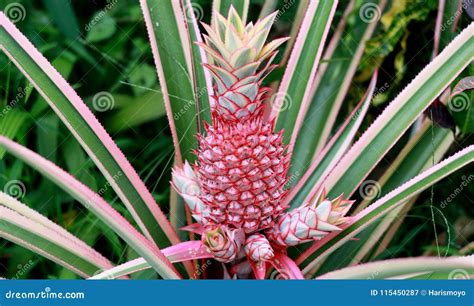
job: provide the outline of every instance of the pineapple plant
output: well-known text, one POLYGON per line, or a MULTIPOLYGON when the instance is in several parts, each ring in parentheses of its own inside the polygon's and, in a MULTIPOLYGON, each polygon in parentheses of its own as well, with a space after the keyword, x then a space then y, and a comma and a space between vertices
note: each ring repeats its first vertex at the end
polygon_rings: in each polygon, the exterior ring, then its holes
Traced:
POLYGON ((474 147, 470 146, 441 161, 454 138, 450 131, 436 126, 422 114, 434 101, 448 103, 473 86, 469 79, 457 80, 474 57, 474 23, 461 31, 381 113, 360 137, 356 138, 375 92, 378 70, 373 71, 366 93, 347 119, 337 128, 336 117, 367 40, 378 25, 372 14, 382 13, 387 1, 350 2, 330 41, 326 43, 338 1, 303 1, 299 4, 300 20, 295 21, 295 35, 268 40, 278 12, 266 12, 257 22, 247 22, 249 1, 215 1, 211 24, 200 25, 190 0, 164 2, 141 0, 141 6, 152 49, 175 150, 171 184, 175 196, 171 196, 169 217, 165 214, 125 156, 76 92, 4 14, 0 14, 1 49, 20 69, 66 125, 105 177, 133 218, 133 224, 99 194, 45 158, 4 136, 0 136, 0 147, 46 176, 100 219, 138 254, 137 258, 117 265, 66 230, 6 193, 0 192, 0 236, 39 253, 82 277, 95 279, 128 278, 131 273, 151 268, 162 278, 196 278, 207 265, 199 266, 201 259, 212 259, 222 271, 222 278, 276 278, 274 271, 286 279, 321 278, 368 278, 383 267, 394 267, 375 276, 383 278, 409 278, 413 275, 435 275, 451 279, 453 271, 463 271, 463 277, 473 277, 472 257, 412 258, 364 263, 380 252, 376 240, 389 241, 394 216, 402 216, 416 196, 443 178, 474 161, 474 147), (389 168, 375 185, 396 186, 388 193, 372 196, 374 186, 365 189, 374 168, 417 119, 420 124, 412 128, 413 135, 392 165, 397 169, 420 158, 424 162, 401 173, 389 168), (363 30, 356 39, 357 47, 349 67, 337 61, 320 61, 345 53, 341 38, 347 17, 354 13, 363 30), (430 138, 439 145, 419 156, 420 145, 430 138), (269 76, 279 67, 284 69, 282 80, 268 82, 269 76), (324 90, 333 86, 338 92, 321 105, 324 90), (286 46, 288 53, 279 57, 277 52, 286 46), (362 194, 363 201, 356 201, 355 190, 362 194), (314 123, 321 127, 308 134, 314 123), (422 263, 427 260, 433 263, 428 267, 422 263))

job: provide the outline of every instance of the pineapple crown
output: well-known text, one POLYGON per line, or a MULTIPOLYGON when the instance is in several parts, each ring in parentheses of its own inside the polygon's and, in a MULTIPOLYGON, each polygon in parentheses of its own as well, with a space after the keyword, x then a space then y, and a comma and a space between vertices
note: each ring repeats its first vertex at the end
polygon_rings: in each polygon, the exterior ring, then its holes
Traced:
POLYGON ((261 86, 261 81, 276 67, 272 63, 277 53, 276 49, 289 38, 276 39, 265 45, 265 43, 276 15, 276 12, 255 23, 249 22, 247 26, 232 6, 229 11, 227 19, 216 11, 213 25, 202 24, 207 32, 204 44, 200 44, 209 56, 210 63, 204 65, 211 73, 215 82, 216 92, 212 106, 213 120, 222 119, 226 121, 241 122, 256 117, 261 114, 263 97, 269 89, 261 86))

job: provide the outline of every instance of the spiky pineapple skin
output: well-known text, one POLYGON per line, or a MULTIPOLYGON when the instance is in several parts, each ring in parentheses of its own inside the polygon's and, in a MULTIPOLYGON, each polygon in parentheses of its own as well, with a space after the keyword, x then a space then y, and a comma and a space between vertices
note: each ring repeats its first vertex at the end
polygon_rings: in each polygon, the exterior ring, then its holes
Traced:
POLYGON ((218 116, 214 116, 213 125, 206 127, 206 136, 199 136, 198 163, 197 169, 200 179, 201 199, 209 208, 209 215, 206 220, 212 224, 224 224, 234 228, 242 228, 246 234, 270 227, 286 207, 281 206, 281 199, 285 194, 284 187, 287 182, 286 174, 289 166, 289 159, 285 152, 285 148, 282 142, 282 133, 273 133, 274 121, 267 122, 260 117, 241 123, 230 124, 221 120, 218 116))

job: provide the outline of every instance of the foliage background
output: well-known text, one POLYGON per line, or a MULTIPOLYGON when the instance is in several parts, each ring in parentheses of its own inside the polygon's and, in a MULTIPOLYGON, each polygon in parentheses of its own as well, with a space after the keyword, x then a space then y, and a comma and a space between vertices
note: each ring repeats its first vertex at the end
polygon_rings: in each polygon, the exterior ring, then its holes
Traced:
MULTIPOLYGON (((144 180, 164 211, 168 210, 170 170, 173 158, 173 148, 146 31, 138 1, 133 0, 107 1, 94 0, 80 1, 14 1, 24 7, 23 17, 16 24, 73 86, 96 114, 144 180)), ((383 27, 378 28, 374 37, 368 44, 366 52, 344 104, 347 113, 358 102, 376 65, 380 65, 378 86, 383 88, 376 97, 363 126, 367 127, 385 106, 431 59, 433 47, 433 36, 438 4, 436 0, 406 0, 390 6, 382 18, 383 27)), ((0 58, 0 109, 11 107, 7 113, 0 113, 0 134, 7 135, 59 165, 106 198, 117 209, 126 215, 127 213, 105 180, 79 145, 53 112, 12 63, 2 54, 0 58)), ((474 176, 474 167, 470 166, 449 177, 422 194, 397 232, 392 242, 379 258, 415 256, 424 254, 437 255, 473 254, 474 231, 474 176), (434 223, 429 209, 430 205, 435 207, 434 223), (451 202, 445 202, 452 194, 457 194, 451 202)), ((20 192, 21 200, 66 228, 115 262, 123 262, 135 256, 115 234, 57 187, 21 162, 0 151, 0 189, 12 192, 20 192)), ((23 248, 2 240, 0 244, 0 275, 7 278, 76 278, 72 273, 23 248)), ((279 0, 275 6, 283 11, 275 26, 274 36, 288 35, 295 17, 298 1, 279 0)), ((474 124, 472 94, 470 111, 462 123, 468 126, 452 147, 448 155, 473 143, 472 129, 474 124)), ((196 1, 195 12, 201 21, 209 22, 212 4, 210 0, 196 1)), ((390 164, 406 141, 406 135, 379 165, 380 173, 390 164)), ((257 19, 264 0, 251 1, 250 19, 257 19)), ((338 7, 334 29, 347 1, 341 1, 338 7)), ((134 276, 141 278, 155 278, 154 272, 148 271, 134 276)), ((284 71, 280 67, 269 79, 280 78, 284 71)), ((469 23, 469 17, 463 12, 460 25, 469 23)), ((4 8, 14 2, 0 0, 0 7, 4 8)))

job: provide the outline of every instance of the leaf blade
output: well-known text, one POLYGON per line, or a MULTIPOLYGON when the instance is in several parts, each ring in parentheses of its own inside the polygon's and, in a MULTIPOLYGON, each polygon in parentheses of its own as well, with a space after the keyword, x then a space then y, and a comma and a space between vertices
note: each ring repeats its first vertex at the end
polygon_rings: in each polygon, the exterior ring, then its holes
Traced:
POLYGON ((439 258, 427 257, 409 258, 393 259, 369 263, 346 268, 325 274, 316 279, 384 279, 395 278, 400 279, 400 277, 404 278, 413 274, 440 273, 446 273, 450 274, 454 271, 461 269, 467 273, 471 278, 474 277, 474 268, 472 264, 472 256, 467 257, 459 257, 439 258))
POLYGON ((194 81, 192 61, 189 42, 189 37, 184 20, 185 17, 179 1, 169 1, 161 2, 150 0, 139 0, 142 9, 159 80, 175 148, 175 161, 179 166, 184 160, 193 161, 195 157, 193 151, 197 146, 197 139, 193 136, 197 133, 196 110, 196 103, 193 85, 194 81))
POLYGON ((79 142, 114 189, 146 236, 158 242, 160 236, 156 228, 162 228, 169 240, 174 243, 180 242, 177 235, 147 188, 125 156, 89 109, 75 91, 47 60, 4 14, 0 12, 0 34, 2 41, 0 48, 35 86, 48 103, 79 142))
POLYGON ((113 230, 136 251, 148 261, 158 273, 165 277, 178 278, 179 276, 172 266, 158 248, 137 231, 130 223, 97 194, 63 170, 34 152, 13 142, 0 135, 0 146, 4 147, 7 151, 31 166, 51 180, 77 200, 98 217, 113 230))
POLYGON ((301 26, 280 86, 273 102, 271 117, 277 117, 276 121, 275 130, 278 131, 283 129, 284 138, 289 145, 289 151, 291 153, 304 117, 309 105, 311 86, 315 77, 322 51, 338 1, 333 0, 331 1, 312 1, 309 5, 301 26), (313 63, 311 66, 306 63, 313 63))
POLYGON ((329 191, 329 196, 334 197, 341 194, 350 195, 384 155, 402 135, 416 119, 429 105, 469 63, 474 57, 474 33, 474 22, 464 31, 429 64, 415 78, 390 104, 345 155, 323 183, 329 191))
POLYGON ((389 212, 394 208, 402 206, 409 199, 418 194, 430 186, 453 172, 474 161, 474 144, 448 158, 417 176, 408 182, 389 193, 356 215, 343 227, 341 231, 330 234, 318 241, 309 248, 298 258, 297 263, 307 262, 308 257, 310 262, 305 266, 303 272, 307 272, 317 265, 317 263, 333 252, 358 233, 382 216, 389 212))
POLYGON ((35 216, 36 220, 41 219, 42 224, 21 214, 7 207, 18 208, 23 212, 27 212, 26 205, 20 203, 14 198, 0 192, 0 204, 5 205, 0 207, 0 236, 35 252, 65 267, 83 277, 89 277, 99 270, 112 268, 113 266, 108 260, 89 247, 85 247, 85 243, 75 244, 79 239, 75 238, 64 230, 59 230, 59 225, 53 225, 52 221, 47 222, 42 218, 35 216))

